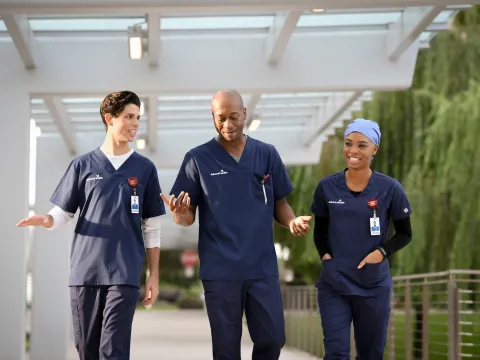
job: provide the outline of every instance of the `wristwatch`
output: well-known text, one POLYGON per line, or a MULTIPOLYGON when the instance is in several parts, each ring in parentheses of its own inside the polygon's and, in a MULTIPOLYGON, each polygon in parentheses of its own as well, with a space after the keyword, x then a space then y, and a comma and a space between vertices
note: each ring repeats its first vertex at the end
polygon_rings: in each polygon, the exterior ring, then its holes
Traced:
POLYGON ((384 260, 387 256, 386 251, 381 247, 377 247, 377 251, 378 249, 382 254, 384 258, 384 260))

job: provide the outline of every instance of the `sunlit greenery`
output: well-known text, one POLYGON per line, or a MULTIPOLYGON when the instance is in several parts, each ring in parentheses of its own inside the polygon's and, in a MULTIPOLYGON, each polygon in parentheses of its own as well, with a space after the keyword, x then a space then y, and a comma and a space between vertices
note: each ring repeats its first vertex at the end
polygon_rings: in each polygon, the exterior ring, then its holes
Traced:
MULTIPOLYGON (((438 34, 432 42, 430 49, 420 51, 411 88, 404 91, 376 93, 372 102, 366 103, 356 117, 362 117, 378 121, 382 131, 381 149, 371 164, 376 170, 398 179, 405 188, 413 209, 412 221, 414 236, 412 244, 392 258, 392 271, 397 274, 443 270, 449 267, 464 268, 480 268, 480 259, 476 256, 480 249, 480 202, 478 198, 480 183, 477 179, 480 174, 479 149, 477 141, 480 128, 480 5, 458 14, 450 31, 438 34)), ((309 214, 314 189, 322 177, 342 170, 345 166, 342 153, 343 128, 339 130, 324 144, 319 164, 314 166, 302 166, 291 169, 291 177, 296 189, 289 200, 297 214, 309 214)), ((295 270, 297 282, 311 284, 320 272, 320 264, 313 242, 313 233, 302 239, 292 237, 288 232, 276 226, 276 240, 281 244, 290 248, 291 256, 288 265, 295 270)))

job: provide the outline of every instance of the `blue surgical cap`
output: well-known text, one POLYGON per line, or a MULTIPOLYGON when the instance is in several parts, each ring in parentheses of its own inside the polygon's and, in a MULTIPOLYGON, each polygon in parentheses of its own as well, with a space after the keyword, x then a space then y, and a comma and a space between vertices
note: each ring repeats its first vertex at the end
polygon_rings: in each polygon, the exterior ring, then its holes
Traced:
POLYGON ((344 133, 344 138, 346 138, 350 133, 355 132, 361 133, 371 140, 375 145, 379 145, 380 143, 381 134, 379 126, 376 122, 369 120, 364 119, 360 118, 352 121, 347 127, 344 133))

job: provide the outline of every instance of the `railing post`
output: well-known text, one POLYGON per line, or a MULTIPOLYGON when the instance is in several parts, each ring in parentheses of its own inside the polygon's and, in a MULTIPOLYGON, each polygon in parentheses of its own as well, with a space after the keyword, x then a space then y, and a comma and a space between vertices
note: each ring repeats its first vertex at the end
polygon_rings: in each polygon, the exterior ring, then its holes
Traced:
POLYGON ((300 307, 300 296, 301 296, 300 292, 296 286, 295 288, 295 312, 294 310, 295 317, 294 315, 295 323, 295 335, 293 338, 293 345, 296 349, 300 349, 300 344, 298 339, 300 338, 301 324, 301 319, 299 319, 300 307))
POLYGON ((429 309, 430 305, 428 283, 424 283, 422 289, 422 360, 429 360, 429 309))
POLYGON ((395 306, 394 299, 394 289, 392 289, 391 296, 391 309, 389 317, 388 336, 388 360, 395 360, 395 311, 394 304, 395 306))
POLYGON ((450 275, 448 282, 448 360, 460 360, 460 344, 459 337, 460 333, 459 318, 459 294, 454 276, 455 275, 450 275))
POLYGON ((310 332, 309 343, 309 351, 311 354, 315 354, 316 348, 315 344, 318 330, 317 322, 312 319, 318 319, 319 315, 316 311, 315 303, 316 303, 314 288, 308 287, 308 306, 309 312, 308 316, 309 322, 312 327, 310 332))
POLYGON ((406 280, 404 292, 404 297, 405 297, 404 301, 405 321, 405 360, 412 360, 412 332, 411 309, 411 287, 410 280, 406 280))

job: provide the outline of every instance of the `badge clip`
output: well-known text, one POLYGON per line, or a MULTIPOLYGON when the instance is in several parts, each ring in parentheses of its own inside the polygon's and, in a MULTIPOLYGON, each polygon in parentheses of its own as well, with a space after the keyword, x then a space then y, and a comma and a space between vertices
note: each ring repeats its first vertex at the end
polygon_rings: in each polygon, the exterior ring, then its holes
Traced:
POLYGON ((378 206, 378 200, 374 199, 372 199, 367 202, 369 208, 373 210, 373 216, 370 220, 370 231, 372 236, 376 236, 380 235, 380 221, 378 217, 377 218, 376 210, 378 206))
POLYGON ((136 187, 138 184, 138 179, 135 177, 132 177, 128 178, 128 183, 133 189, 133 196, 131 196, 131 213, 138 214, 139 212, 139 198, 137 195, 136 191, 136 187))

